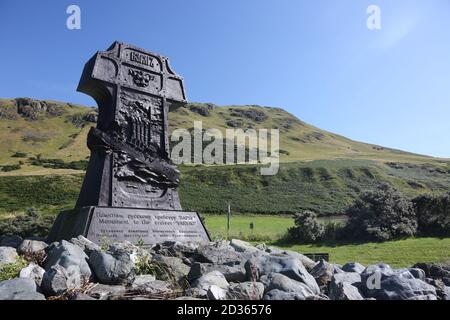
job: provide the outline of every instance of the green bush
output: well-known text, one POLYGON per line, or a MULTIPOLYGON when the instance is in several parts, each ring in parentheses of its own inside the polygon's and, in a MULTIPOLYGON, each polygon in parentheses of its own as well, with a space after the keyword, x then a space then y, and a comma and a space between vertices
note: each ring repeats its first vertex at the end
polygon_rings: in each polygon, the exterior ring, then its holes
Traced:
POLYGON ((325 230, 323 225, 318 220, 317 216, 314 212, 307 210, 305 211, 295 214, 295 226, 290 228, 288 231, 290 238, 295 241, 306 242, 313 242, 321 240, 323 238, 325 230))
POLYGON ((6 172, 14 171, 17 170, 21 169, 21 168, 20 164, 16 164, 12 165, 5 165, 1 167, 1 171, 6 172))
POLYGON ((383 241, 415 235, 417 230, 417 221, 412 202, 396 189, 386 184, 382 184, 374 191, 365 192, 347 212, 349 219, 346 226, 346 231, 347 235, 352 237, 352 240, 368 240, 383 241))
POLYGON ((39 214, 34 208, 30 208, 24 215, 17 216, 10 219, 2 220, 0 222, 0 234, 5 235, 18 235, 22 237, 45 237, 47 236, 54 221, 54 217, 44 217, 39 214))
POLYGON ((450 193, 440 196, 431 196, 427 195, 418 197, 413 200, 414 206, 418 221, 418 230, 421 235, 430 236, 450 236, 450 193))

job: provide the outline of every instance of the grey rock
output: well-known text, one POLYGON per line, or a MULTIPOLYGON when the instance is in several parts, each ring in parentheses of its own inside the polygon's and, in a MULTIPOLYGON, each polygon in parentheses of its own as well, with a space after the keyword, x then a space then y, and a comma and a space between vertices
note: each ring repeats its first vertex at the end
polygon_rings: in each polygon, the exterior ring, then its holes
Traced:
POLYGON ((245 265, 247 279, 251 281, 258 280, 260 276, 272 273, 280 273, 294 280, 299 281, 307 285, 311 289, 314 294, 320 294, 319 286, 313 276, 309 274, 299 259, 285 256, 282 257, 269 255, 270 256, 261 256, 252 258, 247 261, 245 265))
POLYGON ((264 250, 272 255, 286 256, 300 260, 308 272, 313 269, 316 264, 316 262, 304 255, 294 251, 286 250, 281 249, 273 247, 269 247, 264 250))
POLYGON ((18 258, 18 255, 16 249, 12 247, 0 247, 0 266, 8 264, 16 263, 18 258))
POLYGON ((197 249, 197 255, 195 260, 199 262, 209 263, 216 264, 237 265, 244 264, 247 258, 241 253, 236 252, 232 246, 225 241, 220 241, 201 245, 197 249))
POLYGON ((99 300, 107 300, 111 298, 111 297, 122 296, 127 292, 126 287, 122 285, 111 285, 97 284, 92 288, 90 289, 85 293, 92 297, 99 300))
POLYGON ((100 283, 112 285, 126 283, 130 282, 134 276, 133 270, 135 266, 135 264, 131 258, 129 253, 122 251, 104 252, 106 251, 93 251, 89 258, 89 262, 96 277, 100 283))
POLYGON ((369 266, 361 275, 362 282, 359 289, 360 289, 365 297, 370 297, 383 300, 401 300, 414 299, 421 296, 436 295, 436 289, 431 285, 419 279, 416 279, 407 269, 393 270, 385 265, 377 266, 369 266))
POLYGON ((361 264, 357 262, 352 262, 345 264, 341 269, 345 272, 353 272, 362 273, 365 269, 365 267, 361 264))
POLYGON ((192 287, 200 289, 202 294, 200 295, 205 295, 209 288, 213 285, 217 286, 223 289, 227 289, 229 285, 229 284, 225 278, 220 272, 216 271, 212 271, 197 279, 192 283, 192 287))
POLYGON ((199 243, 188 242, 170 241, 166 241, 157 245, 152 249, 159 254, 169 256, 182 258, 185 257, 190 257, 196 254, 199 243))
POLYGON ((297 298, 296 300, 304 300, 308 297, 316 295, 316 293, 309 287, 303 283, 292 279, 282 274, 276 273, 270 273, 270 274, 262 276, 260 280, 263 284, 266 292, 274 290, 278 290, 290 293, 294 293, 297 298))
POLYGON ((145 286, 146 283, 155 281, 156 279, 157 278, 153 275, 139 275, 135 277, 131 285, 131 286, 136 288, 138 287, 145 286))
POLYGON ((63 240, 60 242, 51 244, 47 249, 47 256, 44 263, 44 268, 47 272, 52 266, 58 265, 62 266, 64 269, 69 270, 74 267, 78 267, 82 277, 82 279, 86 281, 90 279, 92 273, 87 261, 88 257, 81 248, 67 241, 63 240))
POLYGON ((45 300, 45 296, 37 292, 36 283, 32 279, 18 278, 14 279, 0 282, 0 300, 45 300))
POLYGON ((23 239, 22 237, 15 235, 3 235, 1 236, 0 237, 0 247, 11 247, 16 248, 22 243, 23 239))
POLYGON ((191 266, 188 275, 188 281, 191 282, 212 271, 218 271, 222 273, 225 277, 228 282, 245 282, 246 276, 245 269, 243 265, 230 266, 226 265, 217 265, 211 264, 194 262, 191 266))
POLYGON ((287 292, 276 289, 274 289, 269 291, 264 295, 263 300, 304 300, 306 299, 302 296, 296 293, 292 292, 287 292))
POLYGON ((22 255, 27 254, 34 254, 43 251, 48 247, 47 243, 46 243, 42 241, 25 239, 18 247, 17 249, 18 253, 22 255))
POLYGON ((100 246, 89 240, 83 236, 81 235, 80 235, 76 238, 72 238, 69 242, 79 247, 85 252, 88 257, 93 251, 100 250, 100 246))
POLYGON ((421 269, 425 271, 426 277, 434 279, 450 278, 450 265, 439 264, 425 263, 418 263, 413 266, 413 268, 417 268, 421 269))
POLYGON ((225 300, 227 297, 227 291, 215 285, 211 285, 208 289, 206 295, 209 300, 225 300))
POLYGON ((251 254, 254 253, 259 253, 261 250, 258 249, 249 243, 241 240, 236 239, 232 239, 230 242, 230 246, 234 248, 236 252, 246 252, 251 254))
POLYGON ((98 300, 96 299, 84 293, 77 292, 71 296, 69 300, 82 301, 88 301, 93 300, 98 300))
POLYGON ((445 286, 444 289, 444 293, 443 300, 450 301, 450 286, 445 286))
POLYGON ((34 280, 37 286, 40 287, 42 283, 42 281, 45 271, 43 268, 38 265, 34 263, 30 263, 29 265, 21 270, 20 273, 19 277, 22 278, 28 278, 34 280))
POLYGON ((73 289, 79 288, 82 283, 82 278, 81 273, 77 265, 72 265, 67 269, 58 264, 51 267, 47 270, 45 272, 42 279, 42 289, 45 294, 49 296, 57 296, 62 294, 68 290, 73 289))
POLYGON ((265 289, 263 283, 259 282, 245 282, 241 283, 230 283, 227 294, 227 299, 232 300, 261 300, 264 294, 265 289))
POLYGON ((351 284, 347 282, 333 282, 330 284, 329 293, 329 298, 332 300, 364 300, 363 296, 362 296, 357 288, 351 284))
POLYGON ((407 300, 424 300, 428 301, 430 300, 434 301, 432 300, 437 300, 437 298, 436 296, 432 294, 427 294, 429 295, 422 295, 414 296, 410 298, 406 299, 407 300))
POLYGON ((182 297, 178 297, 173 300, 203 300, 205 299, 199 298, 198 298, 191 296, 180 296, 182 297))
POLYGON ((310 273, 315 279, 319 286, 327 286, 333 276, 335 270, 333 265, 329 263, 322 259, 322 260, 318 262, 314 268, 310 271, 310 273))
POLYGON ((150 281, 144 282, 140 281, 136 282, 133 282, 130 287, 129 290, 140 293, 152 295, 170 295, 173 291, 169 282, 164 281, 160 280, 153 280, 155 281, 150 281))
POLYGON ((161 280, 175 280, 180 281, 187 278, 187 276, 191 268, 185 264, 181 258, 175 257, 168 257, 160 255, 154 255, 152 259, 158 263, 163 266, 167 273, 163 273, 161 276, 161 280))
POLYGON ((355 272, 344 272, 346 273, 342 273, 334 274, 331 280, 330 285, 335 285, 341 283, 348 283, 353 285, 356 284, 361 283, 361 276, 359 273, 355 272))
POLYGON ((407 270, 412 274, 414 278, 419 279, 423 281, 425 281, 426 277, 425 271, 421 269, 417 268, 408 268, 407 270))

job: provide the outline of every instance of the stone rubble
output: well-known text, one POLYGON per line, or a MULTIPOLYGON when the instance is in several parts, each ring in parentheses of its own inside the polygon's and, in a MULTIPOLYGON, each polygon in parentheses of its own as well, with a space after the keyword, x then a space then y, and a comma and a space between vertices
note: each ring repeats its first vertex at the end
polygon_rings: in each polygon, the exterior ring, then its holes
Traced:
POLYGON ((95 300, 121 299, 134 300, 161 299, 195 300, 200 299, 223 300, 393 300, 450 300, 450 266, 419 263, 410 268, 396 269, 381 263, 366 267, 356 262, 350 262, 342 266, 323 261, 315 262, 299 253, 267 246, 263 244, 255 246, 241 240, 221 241, 200 244, 169 241, 145 248, 127 242, 113 243, 104 249, 81 236, 69 240, 47 244, 42 241, 2 235, 0 239, 0 267, 28 260, 15 279, 0 281, 0 300, 39 300, 50 299, 95 300), (36 254, 45 256, 41 261, 29 261, 36 254))

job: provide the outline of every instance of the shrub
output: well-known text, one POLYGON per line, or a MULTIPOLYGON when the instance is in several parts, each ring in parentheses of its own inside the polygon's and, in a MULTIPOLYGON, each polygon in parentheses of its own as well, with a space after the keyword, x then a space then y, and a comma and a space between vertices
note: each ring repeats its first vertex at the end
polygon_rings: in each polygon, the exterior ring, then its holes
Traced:
POLYGON ((289 235, 292 239, 292 240, 304 242, 314 242, 322 239, 324 234, 324 226, 319 222, 315 213, 311 211, 305 210, 305 211, 295 214, 295 226, 290 228, 288 231, 289 235))
POLYGON ((349 217, 346 227, 347 238, 351 235, 352 239, 382 241, 409 236, 413 236, 417 230, 417 221, 412 202, 396 189, 384 183, 374 191, 364 193, 348 210, 347 214, 349 217))
POLYGON ((344 238, 344 224, 340 222, 330 221, 324 224, 324 229, 323 240, 332 241, 339 240, 343 238, 344 238))
POLYGON ((29 208, 24 215, 17 216, 13 218, 0 221, 0 234, 5 235, 19 235, 22 237, 29 237, 33 236, 38 237, 45 237, 47 236, 54 221, 54 217, 44 217, 39 214, 34 208, 29 208))
POLYGON ((440 196, 431 196, 427 195, 418 197, 413 200, 414 206, 418 221, 418 230, 422 235, 431 236, 450 236, 450 193, 440 196))
POLYGON ((19 164, 16 164, 12 165, 5 165, 1 167, 1 171, 6 172, 14 171, 17 170, 21 169, 21 165, 19 164))

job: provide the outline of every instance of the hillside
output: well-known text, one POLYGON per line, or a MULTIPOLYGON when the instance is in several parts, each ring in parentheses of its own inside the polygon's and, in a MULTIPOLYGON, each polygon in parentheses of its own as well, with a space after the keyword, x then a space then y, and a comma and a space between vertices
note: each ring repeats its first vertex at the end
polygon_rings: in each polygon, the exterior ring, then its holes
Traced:
MULTIPOLYGON (((273 177, 260 176, 256 165, 212 166, 181 166, 182 178, 180 193, 182 204, 185 209, 216 213, 222 213, 226 202, 231 199, 235 211, 246 213, 291 213, 301 209, 312 209, 324 215, 339 214, 351 203, 361 191, 372 188, 380 182, 389 182, 411 196, 426 193, 447 191, 450 187, 450 161, 419 155, 354 141, 320 129, 303 122, 282 109, 256 106, 228 106, 218 107, 212 104, 192 103, 172 110, 169 115, 170 130, 177 128, 191 128, 194 120, 202 120, 204 129, 213 128, 279 128, 281 163, 279 174, 273 177)), ((0 211, 8 214, 34 205, 52 214, 61 208, 73 206, 77 196, 89 155, 86 145, 86 136, 90 127, 95 125, 96 117, 95 109, 73 104, 22 98, 18 99, 0 99, 0 168, 0 211)))

